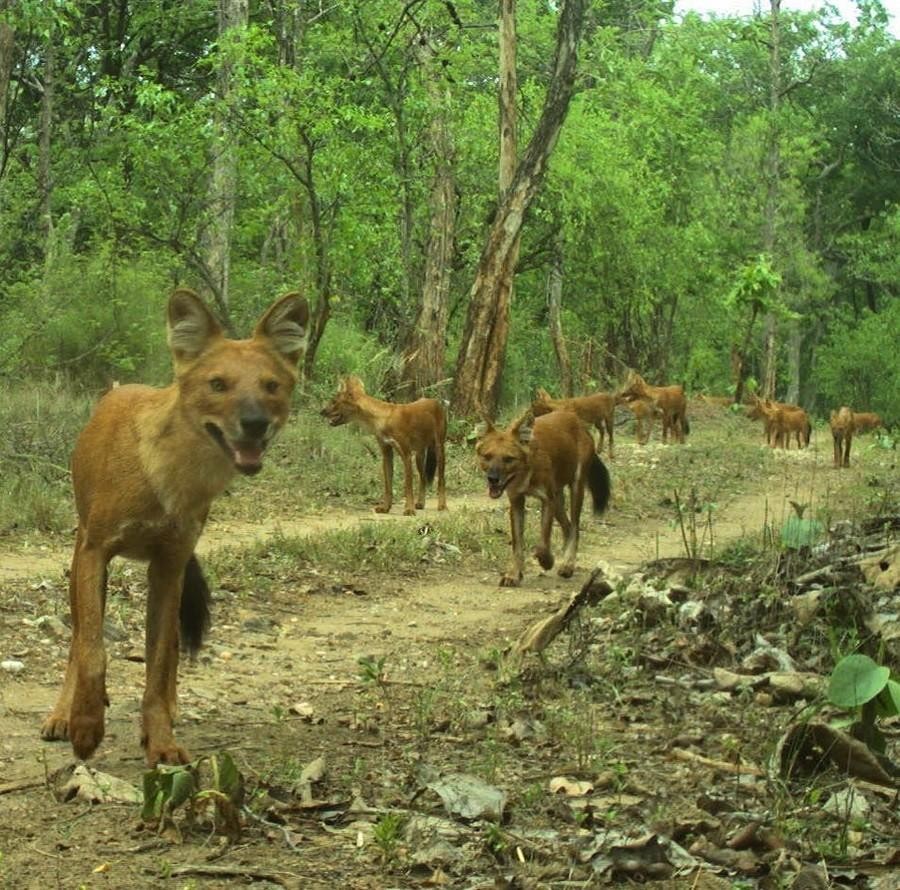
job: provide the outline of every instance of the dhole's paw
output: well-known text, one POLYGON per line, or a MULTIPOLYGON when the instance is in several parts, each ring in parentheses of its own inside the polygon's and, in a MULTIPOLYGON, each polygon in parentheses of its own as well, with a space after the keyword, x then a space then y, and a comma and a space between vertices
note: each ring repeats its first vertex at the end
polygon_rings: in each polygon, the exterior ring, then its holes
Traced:
POLYGON ((506 574, 501 577, 499 585, 501 587, 518 587, 521 583, 521 579, 522 578, 506 574))
POLYGON ((79 759, 86 760, 95 752, 104 736, 104 720, 102 712, 99 716, 83 715, 72 715, 69 722, 69 736, 74 753, 79 759))
POLYGON ((564 564, 558 569, 557 574, 561 577, 565 578, 569 578, 573 575, 574 571, 574 565, 564 564))
POLYGON ((390 512, 391 507, 379 504, 374 507, 374 512, 382 514, 390 512))
POLYGON ((41 728, 41 739, 49 741, 59 740, 62 741, 69 740, 68 717, 58 715, 54 712, 49 715, 44 722, 41 728))
POLYGON ((186 750, 175 743, 173 737, 166 740, 153 741, 145 740, 143 743, 146 750, 146 758, 149 768, 155 768, 158 764, 175 765, 184 765, 190 763, 190 757, 186 750))
POLYGON ((554 558, 552 552, 548 549, 540 547, 536 547, 533 552, 534 557, 542 568, 549 571, 554 565, 554 558))

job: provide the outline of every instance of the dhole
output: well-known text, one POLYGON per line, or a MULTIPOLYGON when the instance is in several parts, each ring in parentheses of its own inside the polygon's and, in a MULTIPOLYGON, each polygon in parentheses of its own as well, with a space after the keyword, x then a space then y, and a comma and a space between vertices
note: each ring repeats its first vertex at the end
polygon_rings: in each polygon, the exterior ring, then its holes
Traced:
POLYGON ((594 425, 598 432, 597 453, 602 452, 604 441, 604 431, 608 434, 609 457, 613 459, 613 442, 615 395, 599 392, 588 396, 554 399, 544 388, 538 388, 532 406, 532 413, 536 416, 541 416, 553 411, 566 410, 575 414, 588 426, 594 425))
POLYGON ((620 400, 649 399, 659 411, 662 417, 662 441, 667 443, 670 432, 678 442, 683 444, 690 428, 686 413, 686 401, 683 385, 651 386, 637 373, 632 370, 622 390, 617 394, 620 400))
POLYGON ((57 704, 41 728, 44 739, 69 739, 78 758, 88 758, 104 738, 106 658, 103 636, 107 566, 115 555, 149 562, 146 631, 146 682, 142 706, 142 739, 148 763, 188 763, 188 754, 173 738, 179 644, 195 653, 209 624, 208 591, 194 552, 213 500, 238 471, 249 476, 260 471, 264 452, 288 416, 296 364, 305 347, 308 313, 307 302, 294 293, 278 299, 260 319, 250 340, 227 340, 218 322, 194 292, 180 288, 171 295, 167 310, 168 344, 173 357, 175 381, 164 389, 128 384, 111 389, 100 401, 74 446, 72 473, 78 523, 69 586, 73 633, 64 683, 57 704))
POLYGON ((641 445, 646 445, 652 433, 654 419, 660 412, 650 399, 635 398, 631 399, 617 395, 615 403, 623 405, 632 412, 635 420, 635 435, 637 443, 641 445))
POLYGON ((834 468, 849 467, 850 463, 850 453, 855 424, 855 414, 845 405, 836 411, 832 411, 830 417, 830 426, 833 438, 834 456, 834 468))
POLYGON ((882 426, 882 421, 879 415, 875 413, 861 412, 853 412, 853 417, 854 427, 856 432, 864 432, 875 429, 882 426))
POLYGON ((338 392, 320 413, 334 426, 352 422, 375 435, 382 453, 382 469, 384 490, 382 503, 374 508, 377 513, 388 513, 392 507, 393 453, 395 448, 404 464, 405 515, 415 515, 415 510, 424 508, 426 485, 437 475, 438 510, 446 510, 445 464, 446 418, 440 401, 424 398, 408 404, 394 404, 367 395, 359 378, 351 376, 344 379, 338 392), (418 499, 414 501, 412 462, 414 457, 419 477, 418 499))
POLYGON ((556 411, 535 419, 530 410, 504 430, 497 430, 489 421, 475 447, 480 466, 487 479, 489 497, 497 499, 506 491, 509 501, 512 553, 508 569, 501 579, 500 586, 509 587, 519 586, 523 575, 525 500, 530 494, 541 499, 541 541, 533 554, 543 568, 549 570, 554 564, 550 543, 554 516, 559 523, 565 539, 565 548, 558 574, 568 578, 574 573, 579 536, 579 524, 586 485, 590 488, 595 513, 599 514, 606 508, 610 493, 610 481, 607 469, 595 452, 592 438, 576 415, 567 411, 556 411), (570 516, 565 511, 565 486, 570 488, 570 516))
POLYGON ((751 419, 762 419, 764 424, 764 436, 769 447, 789 447, 792 434, 796 437, 798 448, 808 446, 811 438, 811 425, 805 410, 795 405, 760 399, 752 393, 746 415, 751 419))

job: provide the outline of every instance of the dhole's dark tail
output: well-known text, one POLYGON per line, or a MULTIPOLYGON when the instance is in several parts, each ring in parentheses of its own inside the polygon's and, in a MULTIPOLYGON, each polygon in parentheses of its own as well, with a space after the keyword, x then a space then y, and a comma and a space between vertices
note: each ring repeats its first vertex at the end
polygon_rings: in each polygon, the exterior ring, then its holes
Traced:
POLYGON ((690 426, 689 421, 686 415, 683 418, 683 422, 684 434, 686 435, 690 434, 690 426))
POLYGON ((594 513, 599 515, 607 508, 611 491, 610 477, 606 466, 595 453, 588 469, 587 483, 592 495, 594 513))
POLYGON ((210 609, 210 591, 196 556, 192 555, 186 566, 180 608, 180 637, 181 647, 193 657, 198 653, 211 622, 210 609))
POLYGON ((437 454, 435 448, 432 446, 428 446, 425 457, 425 471, 426 481, 429 483, 433 482, 436 474, 437 462, 437 454))

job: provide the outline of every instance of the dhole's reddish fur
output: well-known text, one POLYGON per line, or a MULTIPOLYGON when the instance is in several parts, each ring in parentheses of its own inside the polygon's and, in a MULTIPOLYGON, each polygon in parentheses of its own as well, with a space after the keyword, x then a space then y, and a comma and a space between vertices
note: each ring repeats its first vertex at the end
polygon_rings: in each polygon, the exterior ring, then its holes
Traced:
POLYGON ((383 499, 381 504, 375 507, 376 512, 385 513, 390 511, 393 500, 393 452, 397 451, 404 465, 405 515, 414 515, 416 509, 424 508, 427 483, 437 474, 438 510, 446 510, 445 465, 446 418, 442 404, 434 399, 423 398, 408 404, 395 404, 369 396, 359 378, 351 376, 344 379, 337 393, 321 413, 333 427, 350 422, 355 423, 375 436, 382 453, 383 499), (413 497, 413 460, 415 460, 419 477, 418 500, 413 497))
POLYGON ((686 434, 690 433, 690 428, 686 413, 687 404, 683 386, 679 385, 663 386, 651 386, 637 373, 632 371, 627 379, 624 387, 618 394, 619 398, 627 400, 642 399, 649 399, 660 412, 662 419, 662 442, 668 442, 669 434, 680 443, 684 443, 686 434))
POLYGON ((633 414, 635 421, 635 435, 637 443, 641 445, 646 445, 652 433, 654 419, 661 413, 650 399, 632 398, 617 396, 616 403, 624 405, 633 414))
POLYGON ((751 393, 746 414, 751 419, 762 419, 764 426, 764 436, 769 447, 789 447, 792 435, 796 438, 798 448, 808 446, 811 438, 811 425, 807 414, 803 409, 795 405, 760 399, 751 393))
POLYGON ((856 432, 864 432, 872 430, 882 426, 882 421, 879 415, 875 413, 865 412, 853 412, 853 417, 854 427, 856 432))
POLYGON ((594 425, 598 432, 597 453, 602 452, 605 432, 608 436, 608 449, 610 458, 613 458, 614 414, 616 399, 614 395, 600 392, 588 396, 554 399, 544 388, 538 388, 532 406, 532 413, 536 416, 541 416, 554 411, 566 410, 575 414, 588 426, 594 425))
POLYGON ((500 498, 505 491, 509 500, 512 554, 508 569, 501 578, 500 585, 508 587, 520 586, 524 569, 524 524, 526 495, 541 499, 541 541, 533 554, 544 569, 553 568, 554 560, 550 544, 554 516, 561 527, 565 541, 565 548, 558 574, 570 578, 575 568, 579 535, 579 524, 586 485, 590 488, 595 514, 606 508, 611 490, 607 469, 595 452, 592 438, 576 415, 567 411, 555 411, 535 419, 529 410, 503 431, 488 423, 476 446, 480 467, 487 477, 489 497, 500 498), (565 487, 571 490, 570 516, 565 515, 565 487))
POLYGON ((843 406, 830 414, 830 426, 833 438, 834 456, 834 468, 850 467, 850 453, 853 434, 855 430, 855 416, 849 407, 843 406))
POLYGON ((167 313, 168 341, 174 360, 175 382, 163 389, 137 385, 117 386, 104 395, 74 446, 72 473, 78 522, 69 586, 73 633, 65 680, 56 706, 42 726, 44 739, 69 739, 77 757, 88 758, 103 740, 106 697, 106 658, 103 635, 107 565, 115 555, 149 562, 146 631, 146 682, 142 707, 142 739, 148 763, 186 763, 189 757, 173 736, 179 642, 196 651, 208 622, 208 591, 193 553, 212 502, 237 472, 252 474, 260 470, 264 451, 288 417, 291 393, 296 381, 295 366, 305 346, 308 306, 296 293, 277 300, 260 319, 250 340, 226 340, 219 324, 195 293, 181 288, 170 296, 167 313))

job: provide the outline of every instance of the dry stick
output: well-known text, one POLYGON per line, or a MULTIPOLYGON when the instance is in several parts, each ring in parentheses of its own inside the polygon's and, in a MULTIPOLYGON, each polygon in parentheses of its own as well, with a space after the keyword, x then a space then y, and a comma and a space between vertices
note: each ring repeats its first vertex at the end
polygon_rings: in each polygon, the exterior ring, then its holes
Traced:
POLYGON ((673 758, 687 762, 700 764, 726 773, 738 775, 750 775, 756 777, 763 777, 767 775, 765 770, 750 764, 738 764, 717 760, 698 754, 687 749, 675 748, 670 753, 673 758))
POLYGON ((304 876, 288 872, 279 873, 251 868, 244 868, 225 866, 203 865, 198 864, 175 867, 168 873, 174 877, 189 875, 200 875, 214 877, 221 877, 248 878, 266 880, 285 886, 285 882, 280 874, 286 874, 294 878, 300 878, 304 876))

